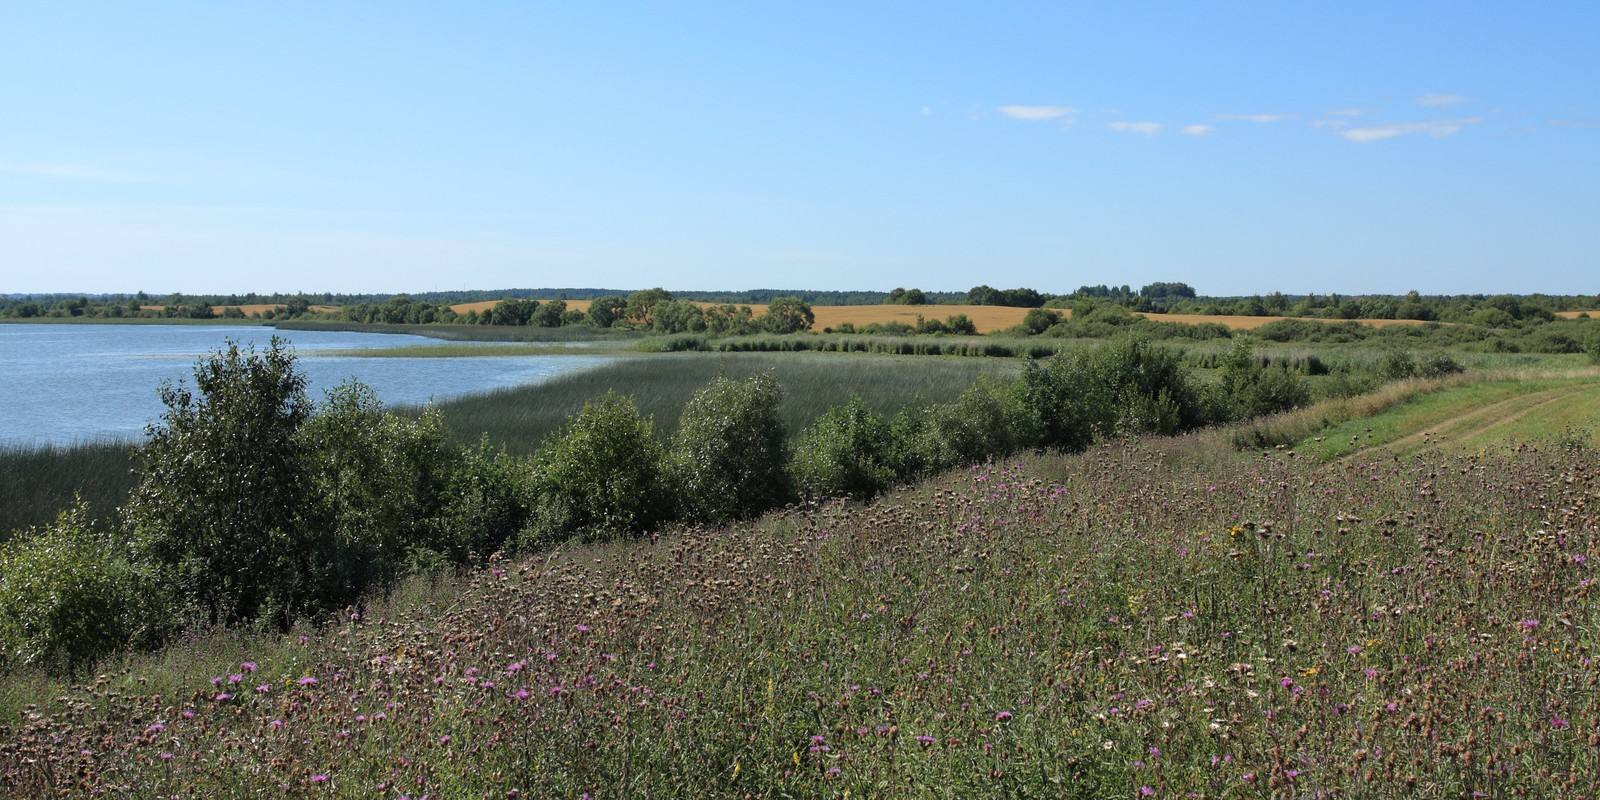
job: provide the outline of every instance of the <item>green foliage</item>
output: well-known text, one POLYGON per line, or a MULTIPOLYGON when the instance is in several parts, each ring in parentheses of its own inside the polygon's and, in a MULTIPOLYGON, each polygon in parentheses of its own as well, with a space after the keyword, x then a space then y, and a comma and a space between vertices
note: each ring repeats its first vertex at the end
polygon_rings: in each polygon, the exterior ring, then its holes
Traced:
POLYGON ((386 413, 372 389, 352 380, 329 391, 318 412, 303 425, 299 435, 306 455, 317 516, 324 521, 325 534, 317 539, 318 557, 312 561, 313 608, 337 608, 352 602, 369 587, 392 585, 405 571, 414 547, 435 541, 434 523, 450 496, 446 491, 456 467, 456 455, 441 417, 432 409, 415 418, 386 413))
POLYGON ((243 350, 232 340, 193 369, 198 398, 182 385, 165 384, 159 392, 167 409, 160 422, 150 426, 141 481, 126 507, 127 525, 160 569, 164 583, 187 604, 202 611, 212 623, 233 623, 254 617, 272 605, 285 623, 311 599, 311 557, 324 528, 311 501, 314 489, 305 445, 297 433, 312 411, 304 391, 305 381, 285 343, 274 337, 266 351, 243 350))
POLYGON ((914 288, 908 290, 897 286, 885 299, 885 304, 911 305, 924 305, 928 303, 927 295, 921 290, 914 288))
POLYGON ((649 328, 653 320, 653 314, 655 307, 663 303, 673 300, 672 294, 664 289, 658 287, 650 289, 636 291, 628 297, 624 315, 627 320, 638 327, 649 328))
POLYGON ((795 447, 792 466, 796 483, 803 494, 814 497, 850 497, 862 500, 870 499, 895 483, 899 477, 894 450, 895 431, 857 395, 844 405, 829 409, 801 434, 795 447))
POLYGON ((625 318, 628 304, 627 299, 614 295, 608 295, 596 299, 591 302, 587 315, 590 322, 598 328, 609 328, 617 321, 625 318))
POLYGON ((1230 352, 1223 360, 1218 408, 1215 414, 1219 420, 1247 419, 1285 411, 1305 405, 1310 401, 1310 388, 1302 377, 1290 370, 1286 364, 1266 366, 1255 355, 1253 342, 1243 337, 1235 340, 1230 352))
POLYGON ((920 451, 914 458, 928 471, 937 471, 977 463, 1011 454, 1028 443, 1018 434, 1025 429, 1019 422, 1025 418, 1025 410, 1018 406, 1013 395, 1003 384, 981 376, 952 403, 935 405, 927 410, 925 422, 913 447, 920 451))
POLYGON ((168 623, 168 610, 151 566, 138 560, 136 553, 95 528, 83 503, 63 512, 52 525, 30 531, 0 547, 0 667, 22 666, 71 675, 118 650, 150 642, 168 623))
POLYGON ((407 555, 411 571, 420 571, 419 566, 436 561, 457 564, 475 564, 502 550, 512 538, 529 524, 534 494, 529 470, 523 463, 490 445, 487 435, 475 446, 464 448, 458 454, 456 468, 451 471, 444 492, 446 503, 439 512, 432 541, 412 548, 407 555))
POLYGON ((694 394, 682 413, 670 445, 667 468, 682 520, 719 523, 752 516, 784 503, 791 495, 786 465, 785 428, 778 413, 783 393, 772 375, 759 372, 738 383, 720 375, 694 394))
POLYGON ((707 327, 706 315, 699 306, 687 301, 665 301, 654 306, 650 328, 652 332, 661 334, 692 333, 706 331, 707 327))
POLYGON ((661 518, 665 504, 662 475, 663 449, 652 434, 650 419, 641 418, 631 398, 609 393, 587 404, 536 454, 532 477, 534 497, 532 526, 534 539, 523 543, 528 546, 557 541, 574 534, 586 539, 605 539, 644 530, 661 518))
POLYGON ((1022 325, 1026 332, 1034 335, 1042 333, 1063 320, 1058 312, 1042 308, 1033 308, 1028 311, 1024 318, 1022 325))
POLYGON ((797 297, 775 297, 768 305, 767 311, 760 319, 760 326, 769 332, 782 335, 809 330, 814 323, 815 317, 810 305, 797 297))

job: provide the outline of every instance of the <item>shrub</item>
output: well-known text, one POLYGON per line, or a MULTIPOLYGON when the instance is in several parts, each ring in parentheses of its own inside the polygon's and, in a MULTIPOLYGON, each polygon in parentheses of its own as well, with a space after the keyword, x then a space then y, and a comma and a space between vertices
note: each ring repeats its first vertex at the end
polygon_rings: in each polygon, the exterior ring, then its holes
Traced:
POLYGON ((916 447, 921 451, 915 458, 931 472, 967 465, 1010 454, 1028 443, 1019 439, 1018 434, 1024 415, 1013 394, 986 376, 980 376, 955 402, 931 406, 926 413, 926 422, 916 447))
POLYGON ((894 435, 889 423, 870 409, 860 397, 856 395, 846 405, 829 408, 799 437, 793 460, 794 478, 802 493, 815 497, 850 497, 863 500, 869 499, 892 485, 897 479, 893 449, 894 435))
POLYGON ((86 507, 80 502, 43 529, 35 529, 0 547, 0 660, 7 666, 25 666, 73 676, 97 660, 129 646, 151 643, 167 624, 169 606, 156 581, 153 567, 138 560, 135 552, 93 528, 86 507))
POLYGON ((305 445, 296 433, 312 411, 304 392, 305 382, 284 342, 274 337, 266 351, 243 350, 233 341, 197 364, 193 372, 199 398, 181 385, 165 384, 159 391, 167 410, 160 421, 149 426, 141 481, 126 507, 126 521, 174 594, 215 623, 233 623, 254 617, 270 606, 282 612, 280 623, 285 625, 310 597, 310 562, 322 524, 317 520, 305 445))
POLYGON ((785 463, 785 430, 778 413, 782 392, 773 376, 758 372, 740 383, 720 376, 695 393, 683 411, 668 454, 668 471, 683 520, 721 523, 750 516, 782 504, 791 494, 785 463))
POLYGON ((610 392, 585 405, 536 453, 532 479, 534 496, 531 539, 523 543, 528 546, 550 544, 575 534, 585 539, 602 539, 646 529, 660 519, 665 499, 661 474, 663 450, 652 433, 650 420, 641 417, 631 398, 610 392))
POLYGON ((1377 372, 1383 379, 1391 381, 1401 380, 1415 376, 1417 367, 1414 356, 1409 350, 1394 349, 1386 352, 1377 365, 1377 372))
POLYGON ((1415 373, 1418 377, 1429 378, 1437 378, 1460 373, 1464 371, 1464 366, 1447 353, 1441 351, 1437 351, 1427 355, 1416 364, 1415 373))
POLYGON ((302 426, 300 436, 325 534, 316 538, 317 556, 310 564, 314 608, 339 608, 356 600, 371 586, 389 586, 404 573, 411 550, 434 541, 433 524, 448 499, 445 491, 456 457, 441 416, 431 410, 416 418, 387 413, 371 388, 352 380, 330 391, 317 413, 302 426))
POLYGON ((461 449, 445 490, 446 503, 440 511, 434 529, 434 539, 425 546, 413 548, 407 555, 409 571, 420 571, 436 562, 435 555, 452 564, 479 564, 501 549, 530 522, 532 490, 529 471, 518 461, 491 446, 486 434, 478 445, 461 449))

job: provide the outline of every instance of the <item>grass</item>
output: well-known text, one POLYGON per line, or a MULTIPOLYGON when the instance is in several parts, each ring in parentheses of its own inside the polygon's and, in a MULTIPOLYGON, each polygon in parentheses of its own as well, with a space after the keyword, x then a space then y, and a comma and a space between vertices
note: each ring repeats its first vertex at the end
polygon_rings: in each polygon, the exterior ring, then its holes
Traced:
POLYGON ((4 681, 0 779, 15 794, 352 797, 432 794, 447 797, 979 797, 1593 797, 1600 788, 1596 575, 1600 536, 1591 518, 1550 525, 1550 514, 1592 501, 1600 453, 1581 449, 1534 450, 1469 457, 1433 453, 1373 471, 1281 454, 1228 456, 1184 440, 1110 444, 1078 457, 1041 456, 961 471, 868 506, 817 504, 725 530, 675 530, 647 540, 541 554, 439 582, 417 582, 341 624, 280 637, 219 634, 108 666, 81 686, 17 675, 4 681))
POLYGON ((99 442, 66 447, 24 448, 12 447, 0 448, 0 542, 18 529, 50 523, 78 497, 88 503, 91 518, 111 518, 137 482, 133 471, 138 462, 136 447, 126 442, 99 442))
POLYGON ((611 390, 632 396, 643 413, 653 416, 658 434, 674 430, 677 416, 692 394, 720 373, 736 379, 760 371, 772 371, 785 392, 780 414, 793 435, 830 407, 842 404, 858 393, 879 412, 890 413, 920 402, 942 402, 954 398, 978 376, 1010 373, 1020 366, 1014 362, 991 359, 924 358, 800 353, 775 354, 735 353, 728 354, 676 353, 622 360, 599 368, 568 374, 548 382, 450 401, 440 406, 446 422, 459 442, 474 442, 487 432, 491 441, 515 453, 528 453, 585 403, 611 390))
POLYGON ((1308 456, 1325 460, 1349 456, 1375 447, 1400 457, 1440 448, 1464 453, 1512 443, 1524 443, 1557 437, 1568 429, 1589 428, 1589 438, 1595 442, 1593 430, 1600 422, 1600 379, 1592 376, 1517 380, 1485 380, 1422 394, 1378 413, 1329 427, 1314 440, 1299 445, 1308 456))

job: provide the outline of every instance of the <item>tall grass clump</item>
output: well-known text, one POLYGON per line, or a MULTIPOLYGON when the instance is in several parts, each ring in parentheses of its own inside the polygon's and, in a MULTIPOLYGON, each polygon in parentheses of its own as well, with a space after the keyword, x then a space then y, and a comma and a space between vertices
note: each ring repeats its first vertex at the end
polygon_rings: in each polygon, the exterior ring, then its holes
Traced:
POLYGON ((102 441, 63 446, 32 447, 0 446, 0 542, 18 529, 48 525, 61 512, 81 500, 90 519, 101 521, 112 519, 137 482, 135 468, 138 461, 138 446, 132 442, 102 441))

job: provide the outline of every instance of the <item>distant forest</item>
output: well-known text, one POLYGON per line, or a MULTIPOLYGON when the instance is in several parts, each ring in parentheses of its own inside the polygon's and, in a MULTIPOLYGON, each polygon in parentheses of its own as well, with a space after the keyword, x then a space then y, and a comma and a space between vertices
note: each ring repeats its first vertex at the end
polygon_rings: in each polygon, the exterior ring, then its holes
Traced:
MULTIPOLYGON (((916 305, 966 304, 1036 308, 1070 308, 1084 304, 1119 306, 1135 312, 1178 314, 1276 316, 1328 319, 1399 319, 1486 324, 1550 319, 1556 312, 1600 309, 1600 295, 1501 294, 1423 295, 1415 291, 1402 295, 1287 294, 1279 292, 1246 296, 1204 296, 1183 282, 1155 282, 1134 290, 1131 286, 1085 285, 1067 294, 1054 294, 1027 288, 998 289, 981 284, 965 292, 944 292, 898 287, 888 292, 766 289, 704 291, 676 290, 665 294, 673 300, 733 305, 769 303, 778 298, 796 298, 807 305, 830 306, 893 304, 916 305)), ((392 304, 436 306, 509 299, 546 301, 590 300, 639 294, 630 290, 598 288, 505 289, 428 292, 409 294, 271 293, 192 295, 38 293, 32 294, 0 294, 0 318, 71 317, 127 318, 134 317, 203 318, 247 316, 231 307, 218 314, 213 307, 262 305, 278 307, 267 318, 297 318, 317 306, 353 307, 392 304)))

